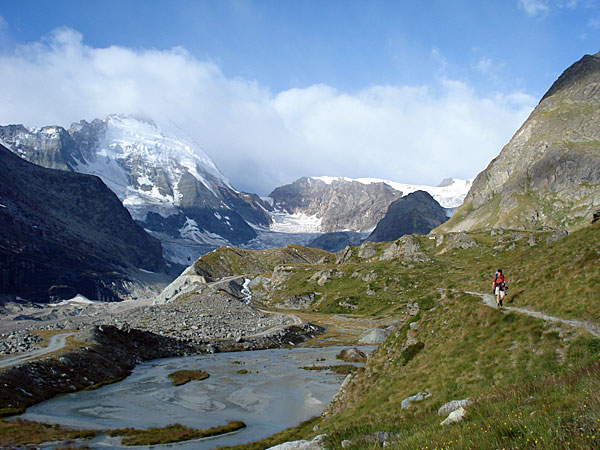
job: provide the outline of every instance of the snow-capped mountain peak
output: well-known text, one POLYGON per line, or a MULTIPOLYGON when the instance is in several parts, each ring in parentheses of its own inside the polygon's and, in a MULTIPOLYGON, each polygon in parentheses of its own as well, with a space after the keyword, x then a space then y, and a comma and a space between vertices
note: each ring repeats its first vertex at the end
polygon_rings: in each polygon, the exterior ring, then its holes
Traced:
MULTIPOLYGON (((231 188, 230 182, 218 169, 212 160, 197 144, 176 136, 165 134, 156 123, 149 119, 122 115, 110 115, 104 122, 104 136, 98 136, 98 144, 94 152, 75 169, 78 171, 93 174, 101 177, 126 205, 133 205, 142 203, 179 204, 183 197, 179 187, 182 176, 187 172, 203 184, 209 191, 216 195, 215 186, 226 186, 231 188)), ((79 123, 79 132, 87 123, 79 123)))

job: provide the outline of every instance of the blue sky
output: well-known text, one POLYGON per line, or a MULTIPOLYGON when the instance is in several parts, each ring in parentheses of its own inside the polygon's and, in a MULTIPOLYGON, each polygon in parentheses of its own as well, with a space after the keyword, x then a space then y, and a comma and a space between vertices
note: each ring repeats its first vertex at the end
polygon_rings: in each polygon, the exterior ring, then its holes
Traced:
POLYGON ((559 74, 585 54, 600 51, 600 3, 594 0, 298 1, 20 1, 0 0, 0 57, 4 71, 0 95, 7 99, 0 107, 0 124, 20 122, 34 126, 56 123, 67 126, 74 121, 103 117, 110 112, 147 114, 159 120, 175 122, 202 146, 237 188, 262 193, 302 175, 335 175, 379 177, 402 182, 434 184, 446 177, 474 177, 497 154, 559 74))

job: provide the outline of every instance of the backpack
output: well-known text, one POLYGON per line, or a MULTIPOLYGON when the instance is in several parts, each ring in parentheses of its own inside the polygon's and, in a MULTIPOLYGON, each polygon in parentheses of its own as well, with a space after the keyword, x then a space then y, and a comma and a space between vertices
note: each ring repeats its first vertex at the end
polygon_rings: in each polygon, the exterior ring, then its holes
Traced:
POLYGON ((500 274, 496 273, 494 279, 494 285, 500 287, 500 290, 504 291, 505 289, 505 278, 503 274, 500 274))

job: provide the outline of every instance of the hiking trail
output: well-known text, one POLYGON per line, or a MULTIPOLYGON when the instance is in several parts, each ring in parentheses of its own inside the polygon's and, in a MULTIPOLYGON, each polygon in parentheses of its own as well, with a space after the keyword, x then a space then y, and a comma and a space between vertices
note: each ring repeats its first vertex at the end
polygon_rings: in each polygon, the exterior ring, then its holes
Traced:
POLYGON ((495 295, 470 291, 464 291, 467 293, 480 297, 486 306, 496 309, 501 309, 507 311, 513 311, 518 313, 527 315, 547 321, 561 323, 574 327, 583 328, 595 337, 600 338, 600 325, 591 322, 572 319, 565 319, 549 315, 541 312, 535 311, 529 309, 511 306, 504 306, 500 308, 496 305, 495 295))

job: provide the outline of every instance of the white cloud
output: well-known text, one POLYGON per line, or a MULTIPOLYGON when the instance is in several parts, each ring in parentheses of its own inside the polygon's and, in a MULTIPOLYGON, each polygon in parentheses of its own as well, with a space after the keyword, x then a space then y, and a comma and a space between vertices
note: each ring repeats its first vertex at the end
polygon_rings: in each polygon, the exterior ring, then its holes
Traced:
POLYGON ((489 73, 491 69, 492 70, 494 65, 492 59, 487 57, 482 57, 475 65, 476 70, 483 74, 489 73))
POLYGON ((372 86, 355 93, 342 92, 324 84, 274 93, 251 80, 225 77, 216 64, 195 59, 183 49, 159 50, 136 50, 121 47, 93 48, 83 44, 82 35, 64 27, 38 42, 17 48, 13 54, 1 56, 2 78, 0 85, 0 124, 23 123, 34 126, 57 124, 65 126, 81 119, 102 118, 111 113, 134 113, 148 115, 158 121, 172 121, 197 140, 237 188, 265 194, 278 185, 305 175, 343 175, 353 177, 380 177, 402 182, 435 183, 446 177, 473 177, 486 166, 521 124, 536 102, 532 97, 522 94, 497 94, 491 97, 481 97, 463 82, 444 80, 429 86, 372 86))
POLYGON ((584 0, 586 1, 578 0, 518 0, 518 7, 531 17, 545 17, 552 10, 557 10, 568 9, 573 10, 579 7, 590 8, 596 8, 595 0, 584 0))
POLYGON ((518 7, 527 13, 530 16, 534 17, 539 16, 543 16, 549 12, 550 7, 546 1, 542 0, 518 0, 518 7))

